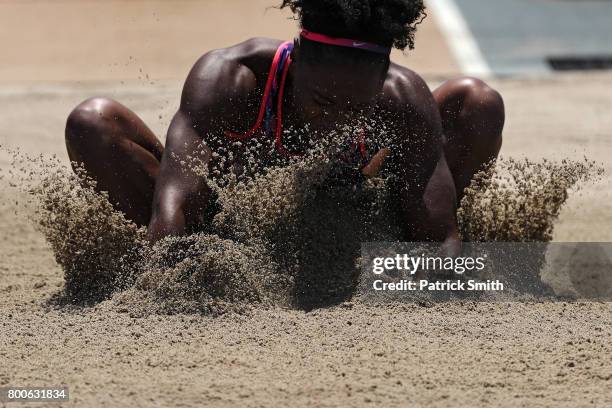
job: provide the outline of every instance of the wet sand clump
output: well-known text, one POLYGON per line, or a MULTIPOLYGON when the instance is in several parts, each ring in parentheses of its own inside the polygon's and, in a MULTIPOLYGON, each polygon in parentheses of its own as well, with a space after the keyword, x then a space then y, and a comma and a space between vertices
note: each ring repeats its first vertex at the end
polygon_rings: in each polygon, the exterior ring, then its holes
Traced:
POLYGON ((183 237, 171 237, 160 241, 153 246, 143 248, 141 271, 133 287, 116 295, 112 302, 121 309, 123 305, 133 313, 149 314, 154 313, 197 313, 217 315, 229 312, 244 312, 251 304, 269 305, 273 304, 282 305, 287 303, 287 289, 290 285, 290 279, 280 274, 277 266, 264 250, 255 245, 247 245, 221 238, 217 235, 201 233, 183 237))

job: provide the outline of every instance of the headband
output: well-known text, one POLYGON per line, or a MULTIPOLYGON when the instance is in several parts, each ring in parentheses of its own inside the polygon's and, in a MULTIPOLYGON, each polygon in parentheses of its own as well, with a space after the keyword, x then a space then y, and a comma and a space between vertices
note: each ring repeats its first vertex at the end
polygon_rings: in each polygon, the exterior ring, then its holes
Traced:
POLYGON ((387 47, 372 43, 349 39, 332 37, 322 34, 316 33, 303 29, 300 34, 303 37, 311 41, 317 42, 325 44, 346 47, 358 49, 388 55, 391 53, 391 47, 387 47))

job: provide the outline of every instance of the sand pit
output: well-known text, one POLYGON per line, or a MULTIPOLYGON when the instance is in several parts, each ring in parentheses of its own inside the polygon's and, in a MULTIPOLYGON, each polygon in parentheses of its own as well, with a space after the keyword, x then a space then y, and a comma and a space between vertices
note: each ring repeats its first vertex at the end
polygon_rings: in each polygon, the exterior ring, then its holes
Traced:
MULTIPOLYGON (((305 156, 294 158, 279 167, 269 167, 250 176, 223 175, 200 165, 194 158, 185 161, 183 171, 206 177, 215 191, 217 212, 203 230, 183 237, 168 237, 151 246, 145 239, 146 227, 139 228, 113 207, 105 191, 97 192, 95 181, 76 163, 74 172, 56 159, 42 156, 34 158, 16 151, 6 151, 14 157, 5 178, 9 185, 27 198, 15 201, 45 237, 64 272, 65 286, 61 297, 68 303, 89 305, 108 299, 133 313, 156 314, 196 313, 216 315, 243 311, 247 305, 296 308, 307 310, 359 299, 361 294, 357 289, 366 279, 360 269, 361 243, 381 241, 397 242, 406 241, 404 229, 398 228, 397 187, 401 183, 392 172, 364 181, 354 181, 337 173, 352 171, 337 159, 344 136, 339 132, 324 136, 305 156)), ((458 209, 459 228, 464 240, 474 242, 549 242, 561 208, 571 192, 576 192, 582 185, 603 176, 604 169, 590 161, 535 162, 501 158, 476 175, 458 209)), ((537 262, 533 268, 521 264, 515 274, 519 280, 539 282, 540 266, 537 262)), ((520 289, 506 296, 523 295, 520 289)), ((571 293, 572 288, 559 288, 564 293, 571 293)), ((392 155, 388 163, 400 159, 392 155)), ((604 289, 603 298, 611 296, 604 289)), ((560 282, 553 272, 551 278, 560 282)))
MULTIPOLYGON (((366 304, 350 297, 331 306, 306 310, 286 300, 278 285, 292 285, 296 281, 260 279, 271 275, 241 273, 241 255, 257 262, 259 240, 245 242, 243 237, 206 236, 185 247, 185 242, 167 242, 167 247, 183 253, 169 265, 169 260, 147 256, 148 265, 167 272, 137 276, 133 289, 123 290, 104 301, 80 302, 62 292, 65 283, 64 272, 55 261, 52 249, 32 222, 36 217, 21 206, 29 196, 3 187, 1 213, 3 235, 0 292, 1 365, 0 385, 38 385, 67 384, 72 392, 69 406, 163 405, 260 406, 265 405, 378 406, 446 406, 450 405, 495 406, 606 406, 610 404, 611 346, 610 302, 541 299, 521 302, 479 302, 467 301, 366 304), (187 259, 197 258, 204 264, 220 258, 201 254, 226 254, 228 244, 236 252, 237 263, 212 266, 230 274, 200 275, 187 259), (193 285, 215 289, 202 298, 193 285), (243 287, 254 289, 244 294, 243 287)), ((83 217, 107 232, 110 219, 112 248, 124 248, 122 238, 131 236, 137 241, 139 232, 107 212, 103 201, 84 195, 97 211, 90 215, 82 205, 73 207, 72 220, 83 217)), ((588 198, 606 179, 569 197, 569 201, 588 198)), ((553 204, 549 209, 556 216, 559 209, 561 229, 575 207, 561 209, 553 204)), ((250 264, 259 270, 274 263, 259 257, 260 264, 250 264)), ((601 208, 596 202, 586 201, 589 205, 601 208)), ((551 237, 560 237, 556 228, 551 237)))

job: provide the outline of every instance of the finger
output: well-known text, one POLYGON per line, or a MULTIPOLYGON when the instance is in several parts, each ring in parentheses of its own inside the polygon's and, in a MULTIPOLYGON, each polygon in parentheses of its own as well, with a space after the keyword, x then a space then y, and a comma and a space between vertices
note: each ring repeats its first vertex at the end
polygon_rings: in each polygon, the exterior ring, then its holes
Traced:
POLYGON ((386 159, 390 154, 391 152, 389 148, 383 148, 376 153, 372 158, 367 165, 363 167, 361 171, 363 175, 369 177, 373 177, 378 175, 384 164, 386 159))

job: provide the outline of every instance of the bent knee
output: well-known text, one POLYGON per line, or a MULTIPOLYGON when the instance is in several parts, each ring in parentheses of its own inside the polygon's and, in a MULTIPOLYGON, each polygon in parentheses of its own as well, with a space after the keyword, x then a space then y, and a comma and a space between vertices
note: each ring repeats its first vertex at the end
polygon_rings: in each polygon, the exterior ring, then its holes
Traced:
POLYGON ((497 145, 500 141, 505 119, 505 112, 504 103, 500 93, 481 80, 476 78, 468 77, 453 80, 449 85, 450 89, 448 93, 449 101, 449 106, 453 106, 452 110, 457 109, 450 117, 457 121, 453 123, 460 128, 469 129, 472 137, 487 137, 492 139, 491 142, 497 145))
POLYGON ((495 118, 503 117, 505 112, 503 99, 499 92, 480 79, 468 77, 457 80, 456 91, 459 95, 462 101, 462 110, 470 112, 483 112, 495 118))
POLYGON ((116 128, 117 122, 120 118, 120 113, 121 105, 117 102, 111 99, 103 97, 95 97, 85 100, 74 108, 67 118, 65 134, 66 142, 69 146, 73 146, 77 145, 84 140, 91 142, 92 138, 101 141, 108 140, 113 134, 113 128, 116 128))

